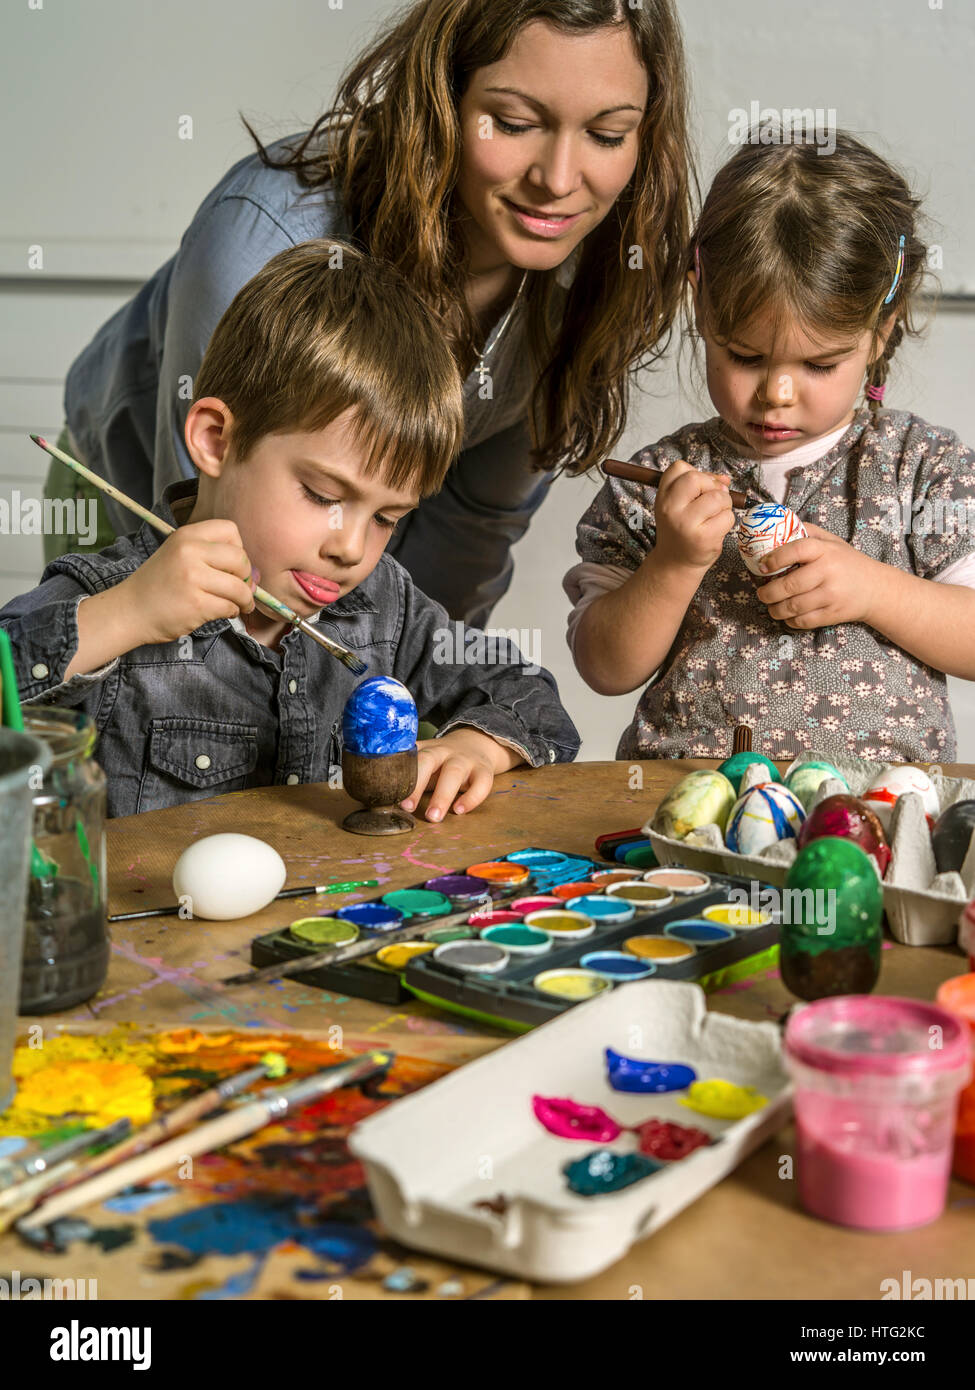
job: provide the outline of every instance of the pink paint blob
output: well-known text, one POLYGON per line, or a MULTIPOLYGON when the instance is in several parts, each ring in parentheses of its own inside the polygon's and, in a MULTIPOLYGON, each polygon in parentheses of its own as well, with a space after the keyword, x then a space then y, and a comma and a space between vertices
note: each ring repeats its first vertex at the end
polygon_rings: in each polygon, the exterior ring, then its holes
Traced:
POLYGON ((562 1138, 582 1140, 595 1143, 613 1142, 622 1132, 621 1126, 599 1107, 581 1105, 567 1098, 555 1098, 536 1095, 531 1099, 535 1115, 548 1131, 562 1138))

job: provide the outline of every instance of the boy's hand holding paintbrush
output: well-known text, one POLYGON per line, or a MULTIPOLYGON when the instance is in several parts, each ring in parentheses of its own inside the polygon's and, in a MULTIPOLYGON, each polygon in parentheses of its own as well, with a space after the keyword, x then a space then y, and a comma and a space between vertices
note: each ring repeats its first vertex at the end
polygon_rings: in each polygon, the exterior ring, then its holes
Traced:
POLYGON ((238 616, 254 610, 253 586, 257 582, 235 523, 225 519, 213 519, 189 524, 176 530, 133 574, 112 588, 88 598, 77 607, 79 646, 66 671, 65 678, 96 670, 111 660, 142 645, 172 642, 210 621, 238 616))

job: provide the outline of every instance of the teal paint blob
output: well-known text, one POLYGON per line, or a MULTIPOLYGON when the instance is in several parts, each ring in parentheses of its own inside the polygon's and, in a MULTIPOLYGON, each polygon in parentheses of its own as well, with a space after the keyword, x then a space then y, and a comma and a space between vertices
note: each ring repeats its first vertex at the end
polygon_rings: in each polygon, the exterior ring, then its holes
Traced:
POLYGON ((435 916, 448 913, 451 905, 448 898, 444 894, 423 889, 393 890, 383 895, 382 903, 388 907, 398 910, 406 917, 417 916, 435 916))
POLYGON ((663 1165, 638 1153, 619 1155, 605 1149, 596 1149, 580 1159, 564 1164, 562 1171, 566 1175, 570 1190, 581 1196, 597 1196, 618 1191, 644 1179, 660 1169, 663 1165))

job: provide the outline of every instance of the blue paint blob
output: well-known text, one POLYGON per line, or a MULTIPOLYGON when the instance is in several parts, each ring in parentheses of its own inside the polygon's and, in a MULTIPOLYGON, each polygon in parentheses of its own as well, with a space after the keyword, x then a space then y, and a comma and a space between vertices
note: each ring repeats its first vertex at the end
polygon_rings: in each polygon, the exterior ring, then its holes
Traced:
POLYGON ((388 676, 376 676, 361 682, 352 693, 345 705, 342 722, 343 744, 351 753, 367 756, 385 755, 408 751, 417 743, 419 721, 415 701, 405 686, 388 676))
POLYGON ((533 871, 537 869, 550 869, 562 866, 568 861, 569 856, 555 851, 533 849, 510 852, 505 858, 507 861, 522 864, 528 867, 533 871))
POLYGON ((367 903, 349 904, 339 909, 334 915, 338 918, 353 923, 362 929, 380 932, 393 930, 404 922, 404 914, 399 910, 381 903, 367 903))
POLYGON ((628 953, 612 951, 594 951, 583 956, 580 961, 580 966, 616 980, 624 980, 645 978, 656 972, 654 962, 636 957, 628 953))
POLYGON ((173 1185, 164 1181, 158 1181, 142 1186, 130 1187, 116 1196, 105 1200, 102 1205, 110 1211, 126 1214, 137 1212, 166 1198, 174 1191, 173 1185))
POLYGON ((12 1136, 0 1139, 0 1157, 6 1157, 18 1152, 27 1146, 27 1140, 19 1136, 12 1136))
POLYGON ((633 1093, 661 1093, 685 1089, 698 1078, 693 1068, 679 1064, 666 1064, 627 1057, 607 1047, 605 1053, 610 1085, 617 1091, 633 1093))
POLYGON ((697 945, 711 945, 734 939, 736 933, 731 929, 705 921, 689 920, 687 921, 671 922, 664 927, 664 933, 680 941, 697 945))
POLYGON ((582 1158, 565 1164, 562 1170, 568 1180, 569 1189, 581 1196, 596 1196, 621 1190, 649 1176, 660 1169, 664 1165, 637 1153, 620 1155, 606 1149, 596 1149, 582 1158))
POLYGON ((299 1214, 300 1200, 292 1198, 282 1202, 263 1203, 253 1198, 209 1204, 192 1211, 150 1221, 147 1226, 154 1240, 161 1244, 176 1246, 194 1256, 250 1254, 263 1257, 282 1242, 293 1241, 318 1256, 338 1265, 343 1273, 351 1273, 367 1262, 378 1250, 378 1237, 366 1229, 339 1222, 320 1222, 314 1225, 305 1224, 299 1214))
POLYGON ((636 913, 635 905, 619 899, 607 897, 596 894, 588 894, 570 899, 566 905, 568 909, 581 912, 593 919, 602 921, 607 924, 616 923, 623 923, 630 920, 636 913))

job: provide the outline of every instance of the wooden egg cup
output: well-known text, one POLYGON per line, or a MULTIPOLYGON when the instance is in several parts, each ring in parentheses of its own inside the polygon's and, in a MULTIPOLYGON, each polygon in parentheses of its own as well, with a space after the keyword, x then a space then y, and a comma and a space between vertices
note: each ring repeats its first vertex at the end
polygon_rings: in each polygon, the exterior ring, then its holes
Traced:
POLYGON ((349 796, 362 804, 360 808, 349 813, 342 822, 343 828, 353 833, 372 836, 401 834, 415 829, 415 819, 397 804, 411 794, 416 784, 418 767, 416 746, 404 752, 371 756, 356 754, 344 749, 342 755, 343 786, 349 796))

